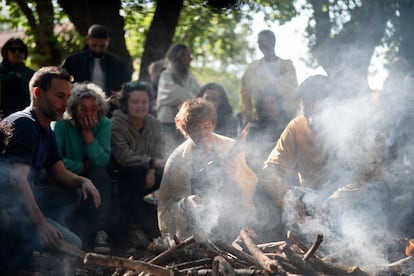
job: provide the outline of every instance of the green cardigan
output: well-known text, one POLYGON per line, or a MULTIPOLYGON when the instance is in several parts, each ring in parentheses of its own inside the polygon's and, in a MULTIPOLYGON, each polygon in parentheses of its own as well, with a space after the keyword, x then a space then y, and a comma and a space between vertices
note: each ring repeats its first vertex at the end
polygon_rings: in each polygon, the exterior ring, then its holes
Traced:
POLYGON ((52 128, 56 135, 58 146, 63 158, 64 165, 69 170, 77 174, 82 174, 83 162, 87 158, 89 161, 91 166, 99 167, 103 167, 107 166, 110 158, 111 150, 111 137, 112 125, 110 120, 104 116, 93 129, 93 133, 95 138, 94 142, 88 145, 85 144, 82 133, 79 128, 74 125, 73 121, 69 120, 61 120, 52 123, 52 128))

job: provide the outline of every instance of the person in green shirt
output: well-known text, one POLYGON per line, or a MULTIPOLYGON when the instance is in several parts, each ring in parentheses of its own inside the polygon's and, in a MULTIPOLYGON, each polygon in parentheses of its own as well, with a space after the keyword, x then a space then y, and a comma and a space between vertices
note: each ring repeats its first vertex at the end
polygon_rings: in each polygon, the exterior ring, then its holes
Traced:
POLYGON ((56 134, 58 146, 63 158, 64 165, 69 170, 79 175, 89 178, 95 184, 101 195, 102 200, 102 204, 100 208, 92 208, 92 202, 84 201, 76 212, 74 218, 74 231, 78 233, 82 238, 87 249, 95 242, 94 251, 101 253, 107 253, 111 251, 108 242, 108 237, 104 229, 107 218, 110 210, 112 193, 111 189, 112 185, 111 178, 106 169, 109 162, 111 151, 111 137, 112 125, 109 119, 105 115, 108 109, 108 105, 106 97, 104 93, 100 87, 92 83, 84 83, 74 83, 72 86, 68 106, 63 120, 57 121, 52 124, 52 128, 56 134))

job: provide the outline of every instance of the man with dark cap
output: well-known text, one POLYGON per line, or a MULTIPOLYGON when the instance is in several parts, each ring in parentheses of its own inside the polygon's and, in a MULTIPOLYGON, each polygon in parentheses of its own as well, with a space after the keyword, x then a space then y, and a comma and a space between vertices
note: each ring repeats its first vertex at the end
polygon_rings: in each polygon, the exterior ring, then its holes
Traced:
POLYGON ((107 51, 110 40, 109 34, 105 27, 98 24, 94 24, 88 29, 88 33, 86 39, 86 45, 84 49, 67 57, 61 66, 67 70, 73 77, 75 82, 80 82, 89 81, 94 83, 101 87, 105 92, 107 97, 111 97, 111 107, 108 114, 110 115, 117 106, 116 102, 119 98, 119 93, 116 91, 120 91, 122 84, 131 80, 131 72, 126 63, 117 56, 107 51))

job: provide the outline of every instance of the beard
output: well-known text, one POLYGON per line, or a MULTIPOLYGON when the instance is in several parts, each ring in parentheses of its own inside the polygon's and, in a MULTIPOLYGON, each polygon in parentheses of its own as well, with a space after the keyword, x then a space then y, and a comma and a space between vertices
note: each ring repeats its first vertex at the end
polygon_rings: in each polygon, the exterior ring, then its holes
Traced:
POLYGON ((39 105, 39 108, 42 114, 47 118, 52 121, 54 121, 62 119, 64 111, 60 111, 59 109, 54 108, 50 101, 46 101, 39 105))
POLYGON ((95 52, 91 50, 90 51, 91 55, 95 58, 102 58, 104 54, 104 52, 101 52, 97 53, 99 52, 95 52))

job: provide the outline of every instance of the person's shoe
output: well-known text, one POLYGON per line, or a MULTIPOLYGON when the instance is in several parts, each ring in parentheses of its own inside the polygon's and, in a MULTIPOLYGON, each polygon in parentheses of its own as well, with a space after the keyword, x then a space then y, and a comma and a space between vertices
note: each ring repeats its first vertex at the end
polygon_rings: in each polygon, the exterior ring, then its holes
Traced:
POLYGON ((133 229, 129 231, 129 235, 131 243, 135 246, 133 247, 142 248, 147 248, 150 243, 150 242, 146 237, 145 233, 140 229, 133 229))
POLYGON ((106 232, 101 230, 102 231, 98 231, 95 241, 95 246, 93 251, 97 253, 106 254, 110 253, 111 249, 109 245, 109 238, 106 232))

